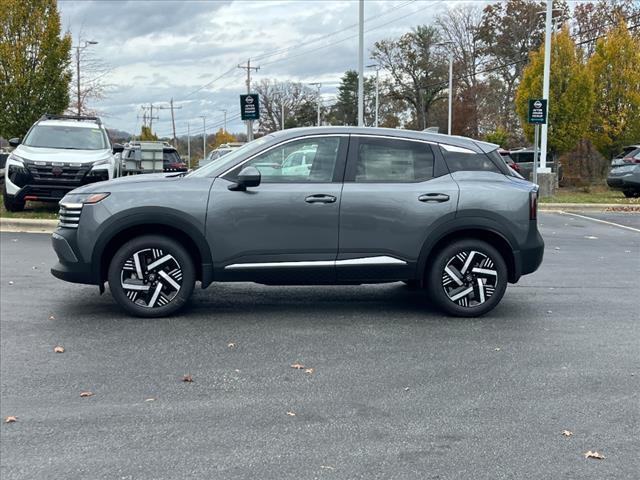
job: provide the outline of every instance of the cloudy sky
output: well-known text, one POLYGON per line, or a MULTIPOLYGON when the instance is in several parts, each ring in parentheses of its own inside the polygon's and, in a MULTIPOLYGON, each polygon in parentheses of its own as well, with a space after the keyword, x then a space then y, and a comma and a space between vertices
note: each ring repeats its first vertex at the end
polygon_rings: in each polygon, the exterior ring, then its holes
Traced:
MULTIPOLYGON (((75 45, 80 39, 100 42, 90 47, 91 55, 110 66, 105 81, 111 85, 106 98, 92 106, 100 111, 109 127, 136 133, 140 128, 141 104, 167 105, 171 97, 181 109, 176 111, 176 128, 178 135, 186 134, 189 121, 192 134, 202 133, 202 115, 206 115, 207 131, 212 132, 222 125, 224 108, 228 111, 228 130, 235 132, 246 131, 239 119, 239 93, 245 93, 245 71, 235 67, 249 58, 261 69, 253 74, 253 79, 272 78, 310 83, 321 81, 324 101, 330 105, 340 77, 348 69, 357 69, 358 2, 318 0, 226 1, 97 1, 59 0, 63 29, 72 32, 75 45)), ((375 41, 399 36, 415 25, 433 23, 434 16, 459 3, 476 3, 481 7, 486 1, 418 0, 365 0, 365 59, 375 41)), ((172 132, 169 110, 161 110, 153 128, 159 135, 168 135, 172 132)))

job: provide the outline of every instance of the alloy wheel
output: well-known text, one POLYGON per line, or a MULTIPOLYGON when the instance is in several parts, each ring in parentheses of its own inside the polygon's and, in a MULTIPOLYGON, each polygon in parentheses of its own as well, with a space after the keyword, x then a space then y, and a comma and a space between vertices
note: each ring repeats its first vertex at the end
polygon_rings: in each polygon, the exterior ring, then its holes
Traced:
POLYGON ((475 307, 483 304, 494 294, 498 281, 498 272, 491 258, 485 254, 475 250, 459 252, 447 261, 442 273, 442 287, 449 300, 462 307, 475 307))
POLYGON ((174 256, 158 248, 148 248, 137 251, 124 262, 120 275, 121 285, 128 299, 134 304, 148 308, 158 308, 169 304, 176 296, 182 287, 183 275, 181 266, 174 256))

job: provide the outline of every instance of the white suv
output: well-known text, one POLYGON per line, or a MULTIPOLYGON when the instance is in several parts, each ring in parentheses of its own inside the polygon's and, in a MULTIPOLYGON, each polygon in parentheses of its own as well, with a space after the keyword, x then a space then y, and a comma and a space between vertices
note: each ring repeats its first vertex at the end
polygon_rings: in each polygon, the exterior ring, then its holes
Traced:
POLYGON ((26 201, 58 202, 69 191, 86 184, 111 179, 119 175, 113 152, 121 151, 122 147, 117 145, 112 149, 106 130, 98 117, 51 115, 44 115, 29 130, 24 139, 14 138, 9 141, 10 145, 16 147, 7 159, 3 195, 5 208, 10 211, 19 211, 23 209, 26 201))

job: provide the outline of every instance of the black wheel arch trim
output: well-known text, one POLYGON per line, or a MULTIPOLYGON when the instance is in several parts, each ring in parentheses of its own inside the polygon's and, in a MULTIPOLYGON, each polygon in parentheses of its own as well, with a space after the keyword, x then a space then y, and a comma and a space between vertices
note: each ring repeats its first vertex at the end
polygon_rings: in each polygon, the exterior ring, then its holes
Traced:
POLYGON ((505 258, 509 271, 509 281, 514 284, 519 278, 521 273, 519 249, 516 239, 503 225, 506 220, 494 214, 496 218, 489 218, 485 211, 482 216, 469 212, 462 214, 451 214, 443 217, 430 228, 430 232, 423 244, 416 267, 416 278, 423 282, 425 276, 427 264, 435 246, 444 238, 457 232, 473 230, 486 232, 500 237, 509 247, 511 251, 511 258, 505 258))
POLYGON ((113 238, 129 228, 140 227, 147 225, 159 225, 179 230, 191 239, 197 247, 201 260, 202 279, 201 280, 202 288, 206 288, 213 280, 213 273, 211 252, 201 227, 182 211, 161 207, 150 207, 146 206, 118 212, 104 222, 96 233, 97 241, 95 242, 91 258, 92 274, 97 283, 102 283, 104 278, 102 267, 102 257, 107 246, 113 238))

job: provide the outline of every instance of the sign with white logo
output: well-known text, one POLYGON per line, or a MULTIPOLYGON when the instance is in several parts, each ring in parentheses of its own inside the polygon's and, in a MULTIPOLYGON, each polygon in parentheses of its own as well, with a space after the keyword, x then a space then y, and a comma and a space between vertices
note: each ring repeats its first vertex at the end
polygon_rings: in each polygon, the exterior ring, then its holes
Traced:
POLYGON ((244 120, 257 120, 260 118, 259 109, 259 94, 246 94, 244 95, 240 95, 241 111, 241 118, 244 122, 244 120))
POLYGON ((529 99, 528 119, 528 123, 533 124, 547 124, 547 99, 529 99))

